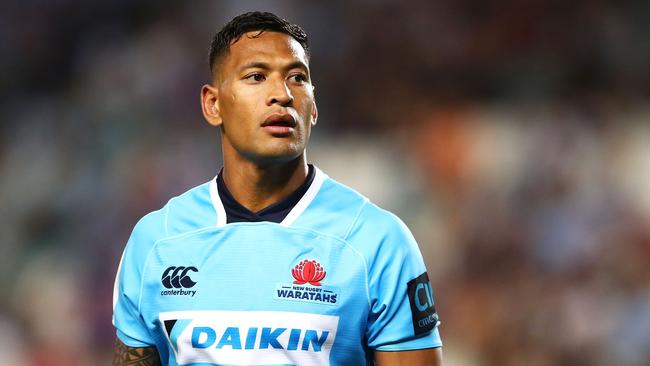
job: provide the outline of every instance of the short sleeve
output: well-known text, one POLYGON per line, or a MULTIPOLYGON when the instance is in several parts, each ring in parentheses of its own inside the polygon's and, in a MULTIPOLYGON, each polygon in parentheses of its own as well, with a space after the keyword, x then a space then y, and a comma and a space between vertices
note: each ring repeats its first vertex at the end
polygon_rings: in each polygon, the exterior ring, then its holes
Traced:
POLYGON ((441 347, 442 345, 438 330, 439 321, 435 306, 433 293, 422 256, 413 235, 402 221, 395 216, 374 206, 353 234, 355 240, 364 241, 363 249, 367 256, 368 266, 368 284, 370 307, 366 330, 368 347, 382 351, 399 351, 441 347))
POLYGON ((161 226, 154 212, 142 218, 135 227, 129 239, 122 255, 115 279, 113 298, 113 324, 116 328, 116 333, 119 339, 126 345, 132 347, 149 347, 154 345, 154 341, 140 312, 139 306, 141 294, 143 268, 148 254, 156 239, 161 233, 161 226))

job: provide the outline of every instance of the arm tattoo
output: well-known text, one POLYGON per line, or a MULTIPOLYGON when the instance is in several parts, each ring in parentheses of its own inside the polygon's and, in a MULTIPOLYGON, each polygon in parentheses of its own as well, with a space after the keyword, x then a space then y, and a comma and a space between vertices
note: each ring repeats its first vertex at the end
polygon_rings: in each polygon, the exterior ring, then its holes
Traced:
POLYGON ((115 340, 114 353, 112 365, 115 366, 162 366, 156 347, 135 348, 127 346, 118 339, 115 340))

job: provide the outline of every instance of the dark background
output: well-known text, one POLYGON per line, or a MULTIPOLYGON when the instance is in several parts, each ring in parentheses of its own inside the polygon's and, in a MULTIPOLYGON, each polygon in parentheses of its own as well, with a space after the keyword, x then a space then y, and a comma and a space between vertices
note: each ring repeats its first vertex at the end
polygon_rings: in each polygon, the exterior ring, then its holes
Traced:
POLYGON ((320 114, 308 157, 331 176, 362 191, 374 201, 398 214, 412 229, 425 256, 441 316, 446 365, 650 365, 650 57, 650 3, 642 1, 264 1, 25 1, 4 3, 0 19, 0 294, 0 365, 84 365, 109 363, 115 333, 110 323, 113 279, 123 247, 137 218, 164 205, 169 198, 212 178, 221 166, 218 132, 203 121, 199 107, 199 88, 208 79, 207 52, 212 35, 225 22, 245 10, 270 10, 303 26, 311 38, 313 75, 320 114))

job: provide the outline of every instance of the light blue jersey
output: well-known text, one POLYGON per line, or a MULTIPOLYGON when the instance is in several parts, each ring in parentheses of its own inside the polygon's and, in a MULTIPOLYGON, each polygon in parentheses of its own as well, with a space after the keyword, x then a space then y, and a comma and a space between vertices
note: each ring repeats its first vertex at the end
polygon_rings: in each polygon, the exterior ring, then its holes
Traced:
POLYGON ((421 254, 409 230, 397 217, 369 202, 367 198, 331 179, 316 168, 314 180, 305 194, 281 223, 264 222, 226 223, 226 214, 213 180, 172 199, 161 209, 144 216, 135 227, 121 259, 114 291, 114 321, 119 339, 129 347, 157 347, 163 364, 174 365, 371 365, 373 350, 391 351, 441 347, 433 296, 421 254))

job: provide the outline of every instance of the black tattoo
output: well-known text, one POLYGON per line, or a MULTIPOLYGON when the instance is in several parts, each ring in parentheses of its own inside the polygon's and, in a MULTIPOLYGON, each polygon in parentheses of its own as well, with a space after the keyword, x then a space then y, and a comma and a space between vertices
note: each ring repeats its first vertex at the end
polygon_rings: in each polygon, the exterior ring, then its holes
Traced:
POLYGON ((154 347, 137 348, 128 346, 124 344, 118 339, 116 339, 114 349, 114 355, 112 365, 115 366, 162 366, 157 349, 154 347))

